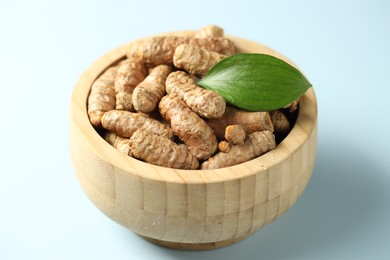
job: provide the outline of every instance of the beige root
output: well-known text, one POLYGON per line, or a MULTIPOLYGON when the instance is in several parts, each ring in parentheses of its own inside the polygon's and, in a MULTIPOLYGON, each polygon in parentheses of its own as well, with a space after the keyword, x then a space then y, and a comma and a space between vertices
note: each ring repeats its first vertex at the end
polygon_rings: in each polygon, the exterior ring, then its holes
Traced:
POLYGON ((95 80, 91 87, 91 90, 88 99, 88 113, 91 124, 96 127, 101 128, 101 118, 105 112, 110 110, 115 109, 115 101, 116 103, 115 94, 114 81, 117 74, 118 66, 109 68, 95 80))
POLYGON ((233 144, 230 143, 226 141, 221 141, 220 143, 219 141, 218 148, 220 152, 222 152, 226 153, 230 151, 230 150, 233 145, 233 144))
POLYGON ((278 135, 283 135, 287 134, 290 130, 290 124, 287 118, 283 112, 279 110, 273 110, 275 111, 270 111, 270 115, 271 119, 274 129, 275 134, 278 135))
POLYGON ((185 169, 197 169, 199 166, 198 160, 191 154, 185 145, 179 145, 171 140, 151 133, 140 129, 134 133, 130 139, 131 146, 131 150, 135 157, 143 160, 149 163, 161 166, 174 168, 185 169))
POLYGON ((216 151, 218 143, 215 135, 210 127, 195 113, 178 97, 174 96, 164 96, 159 103, 159 109, 161 114, 170 124, 174 133, 185 143, 192 154, 198 159, 205 159, 211 156, 216 151))
POLYGON ((188 75, 182 71, 176 71, 169 75, 166 81, 166 93, 177 96, 181 98, 187 105, 190 108, 199 115, 205 118, 216 118, 220 117, 224 114, 226 106, 224 98, 215 92, 202 88, 196 85, 195 81, 188 75))
POLYGON ((244 128, 240 125, 230 125, 226 127, 225 132, 225 139, 230 143, 235 145, 244 143, 246 137, 246 133, 244 128))
POLYGON ((194 37, 199 38, 203 38, 218 37, 222 37, 224 36, 224 32, 223 28, 220 27, 215 25, 208 25, 203 27, 194 34, 194 37))
POLYGON ((215 38, 195 38, 180 36, 161 36, 159 37, 154 37, 143 41, 137 42, 131 45, 129 50, 127 54, 128 57, 135 57, 139 58, 143 60, 147 66, 155 66, 163 64, 169 65, 173 65, 173 57, 176 47, 182 44, 187 44, 198 47, 202 47, 208 50, 217 52, 222 54, 229 55, 233 55, 235 52, 235 47, 232 41, 226 38, 221 37, 215 38))
POLYGON ((119 136, 114 133, 110 132, 106 132, 103 137, 107 142, 119 151, 131 157, 133 157, 132 150, 131 152, 130 145, 130 139, 128 138, 123 138, 119 136))
POLYGON ((166 65, 159 65, 153 69, 151 73, 135 88, 132 96, 132 100, 135 110, 145 113, 148 113, 154 110, 158 104, 158 103, 165 93, 165 82, 167 77, 172 70, 172 68, 166 65))
POLYGON ((186 44, 182 44, 177 47, 174 53, 173 60, 174 66, 180 69, 183 69, 189 73, 197 76, 202 77, 216 64, 223 59, 227 57, 226 55, 211 51, 205 50, 207 49, 192 46, 186 44))
POLYGON ((126 59, 120 66, 115 81, 116 105, 116 109, 123 110, 134 111, 132 99, 132 94, 135 88, 140 82, 144 80, 147 74, 147 71, 144 65, 140 60, 134 59, 126 59))
POLYGON ((225 113, 219 118, 211 119, 207 119, 207 124, 213 129, 219 140, 223 140, 224 138, 225 130, 228 125, 238 125, 242 126, 247 134, 258 131, 268 130, 272 133, 274 131, 270 116, 268 112, 252 112, 238 109, 231 107, 226 107, 225 113))
POLYGON ((244 144, 238 145, 233 145, 228 152, 218 152, 215 156, 211 157, 201 165, 201 169, 214 169, 226 167, 234 165, 251 160, 263 154, 272 149, 276 146, 274 135, 269 131, 262 131, 258 132, 254 132, 248 135, 246 139, 244 144))
POLYGON ((134 132, 138 129, 140 129, 162 136, 166 138, 173 138, 173 134, 172 130, 169 126, 158 121, 147 117, 141 114, 126 111, 118 110, 112 110, 105 113, 102 118, 102 126, 106 129, 117 134, 122 137, 131 137, 134 132))

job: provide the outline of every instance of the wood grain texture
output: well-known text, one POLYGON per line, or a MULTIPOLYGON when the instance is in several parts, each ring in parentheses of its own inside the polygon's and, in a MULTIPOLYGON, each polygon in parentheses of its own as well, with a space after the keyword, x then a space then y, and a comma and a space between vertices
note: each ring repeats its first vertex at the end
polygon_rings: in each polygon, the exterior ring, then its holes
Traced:
MULTIPOLYGON (((108 53, 94 63, 80 78, 73 92, 70 109, 70 148, 74 168, 81 186, 94 205, 110 218, 154 243, 171 248, 199 250, 208 249, 229 245, 247 237, 258 229, 270 223, 289 209, 303 192, 312 174, 316 155, 317 137, 317 107, 315 95, 311 87, 302 98, 297 122, 288 136, 273 150, 258 158, 236 166, 213 170, 178 170, 148 164, 124 155, 112 147, 98 134, 89 122, 86 108, 88 93, 93 82, 105 68, 123 59, 129 43, 108 53)), ((239 51, 264 53, 274 55, 294 65, 280 54, 258 43, 234 37, 229 37, 234 41, 239 51)), ((174 34, 191 34, 194 32, 180 32, 174 34)))

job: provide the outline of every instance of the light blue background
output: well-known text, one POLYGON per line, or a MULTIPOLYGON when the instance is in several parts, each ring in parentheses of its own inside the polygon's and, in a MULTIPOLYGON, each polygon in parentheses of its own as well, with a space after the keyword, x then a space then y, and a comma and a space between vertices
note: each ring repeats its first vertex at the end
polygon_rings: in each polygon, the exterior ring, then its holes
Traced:
POLYGON ((390 259, 390 125, 389 121, 390 29, 390 5, 387 1, 134 1, 0 1, 0 244, 0 259, 236 259, 390 259), (99 57, 115 47, 138 38, 162 32, 198 28, 211 23, 221 25, 227 33, 263 43, 286 55, 302 69, 314 86, 319 104, 318 156, 314 174, 304 194, 286 214, 244 241, 226 248, 211 251, 193 252, 169 250, 152 245, 113 222, 97 210, 83 193, 77 182, 70 161, 68 141, 68 111, 71 92, 80 74, 99 57))

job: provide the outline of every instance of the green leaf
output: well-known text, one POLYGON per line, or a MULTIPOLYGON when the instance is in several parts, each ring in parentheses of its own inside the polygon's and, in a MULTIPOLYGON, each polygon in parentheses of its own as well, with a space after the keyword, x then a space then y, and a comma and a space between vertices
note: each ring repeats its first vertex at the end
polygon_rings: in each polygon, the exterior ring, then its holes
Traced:
POLYGON ((243 109, 254 111, 261 111, 272 110, 284 107, 304 94, 308 88, 312 86, 308 81, 297 69, 285 62, 273 56, 263 54, 241 53, 224 59, 212 67, 212 69, 201 79, 196 83, 205 88, 216 92, 223 96, 227 101, 234 105, 243 109))

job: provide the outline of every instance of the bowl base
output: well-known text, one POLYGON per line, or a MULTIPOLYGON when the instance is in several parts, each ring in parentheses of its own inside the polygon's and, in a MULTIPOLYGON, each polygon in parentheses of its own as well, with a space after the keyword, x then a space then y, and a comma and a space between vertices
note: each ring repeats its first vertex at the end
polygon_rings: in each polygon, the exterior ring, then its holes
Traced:
POLYGON ((252 234, 249 234, 233 239, 216 242, 204 243, 187 243, 173 242, 155 239, 147 237, 140 235, 139 236, 148 241, 159 246, 160 246, 173 249, 184 250, 208 250, 215 249, 231 245, 242 240, 243 240, 251 235, 252 234))

